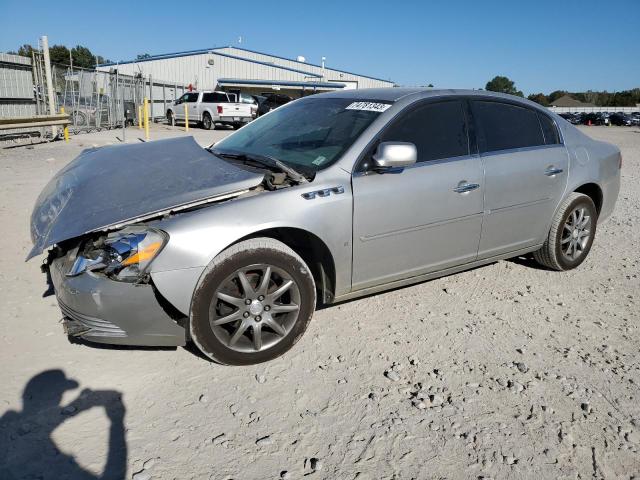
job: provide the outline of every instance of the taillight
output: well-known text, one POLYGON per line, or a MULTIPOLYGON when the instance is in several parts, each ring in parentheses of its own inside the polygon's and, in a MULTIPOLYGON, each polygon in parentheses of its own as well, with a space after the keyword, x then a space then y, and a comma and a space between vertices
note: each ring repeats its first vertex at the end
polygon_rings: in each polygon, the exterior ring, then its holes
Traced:
POLYGON ((218 105, 217 108, 217 112, 218 114, 222 114, 223 112, 223 107, 220 105, 218 105))

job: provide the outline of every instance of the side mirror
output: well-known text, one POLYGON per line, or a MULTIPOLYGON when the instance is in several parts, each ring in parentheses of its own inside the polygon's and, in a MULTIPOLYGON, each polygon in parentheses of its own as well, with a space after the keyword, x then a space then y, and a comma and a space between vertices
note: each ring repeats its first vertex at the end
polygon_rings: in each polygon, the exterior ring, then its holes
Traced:
POLYGON ((404 168, 415 164, 417 160, 417 148, 413 143, 405 142, 383 142, 378 145, 376 152, 373 156, 373 162, 376 169, 391 169, 404 168))

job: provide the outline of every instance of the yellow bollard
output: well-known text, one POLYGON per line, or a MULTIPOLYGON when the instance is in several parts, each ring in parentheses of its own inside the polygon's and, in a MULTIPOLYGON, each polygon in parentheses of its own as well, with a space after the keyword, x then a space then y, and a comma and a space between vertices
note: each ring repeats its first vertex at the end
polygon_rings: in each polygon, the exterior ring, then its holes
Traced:
POLYGON ((189 130, 189 121, 187 104, 185 102, 184 106, 185 118, 185 131, 188 132, 189 130))
MULTIPOLYGON (((64 138, 65 142, 69 143, 69 135, 68 128, 68 124, 65 124, 63 128, 64 138)), ((60 113, 65 115, 65 111, 64 107, 61 107, 60 109, 60 113)))
POLYGON ((138 123, 139 129, 142 129, 143 127, 142 121, 143 123, 142 116, 142 107, 140 104, 138 107, 138 123))
POLYGON ((145 134, 145 138, 148 142, 149 138, 149 105, 148 100, 145 96, 144 101, 144 122, 145 134))

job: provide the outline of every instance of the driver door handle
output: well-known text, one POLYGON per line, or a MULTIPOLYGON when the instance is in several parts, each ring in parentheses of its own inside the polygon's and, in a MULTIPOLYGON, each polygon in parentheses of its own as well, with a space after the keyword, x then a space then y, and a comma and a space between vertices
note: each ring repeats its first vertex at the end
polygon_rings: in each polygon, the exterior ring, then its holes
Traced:
POLYGON ((545 171, 545 175, 548 176, 554 176, 563 172, 563 169, 550 166, 545 171))
POLYGON ((479 188, 480 185, 476 183, 462 183, 452 190, 457 193, 464 193, 469 192, 478 188, 479 188))

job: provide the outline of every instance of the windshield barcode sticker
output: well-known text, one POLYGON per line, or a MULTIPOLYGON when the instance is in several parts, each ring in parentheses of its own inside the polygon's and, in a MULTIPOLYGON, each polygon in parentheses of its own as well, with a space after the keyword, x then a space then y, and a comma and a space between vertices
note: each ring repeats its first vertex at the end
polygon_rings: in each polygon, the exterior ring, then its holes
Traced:
POLYGON ((383 112, 390 108, 391 104, 380 103, 370 102, 353 102, 345 108, 348 110, 360 110, 378 112, 383 112))

